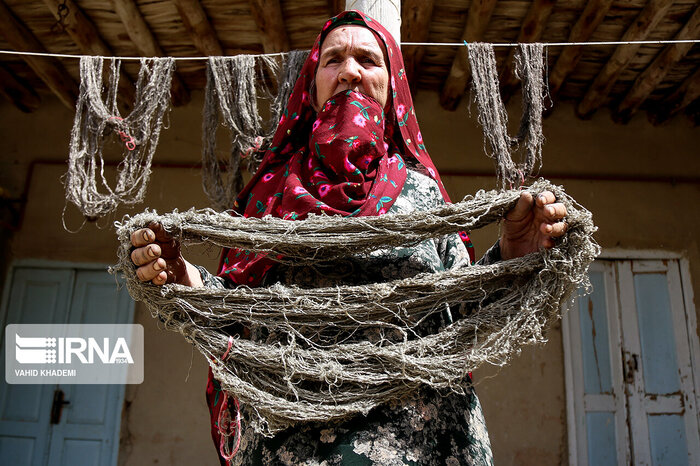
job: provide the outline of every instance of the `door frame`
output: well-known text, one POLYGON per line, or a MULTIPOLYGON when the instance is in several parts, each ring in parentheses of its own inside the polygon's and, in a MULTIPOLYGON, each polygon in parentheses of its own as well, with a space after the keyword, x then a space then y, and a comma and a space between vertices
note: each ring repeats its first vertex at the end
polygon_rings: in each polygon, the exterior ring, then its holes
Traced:
MULTIPOLYGON (((700 339, 697 332, 698 328, 689 260, 686 256, 678 252, 655 249, 639 250, 633 250, 617 248, 610 248, 602 250, 597 260, 677 260, 679 265, 682 299, 684 304, 685 318, 687 324, 686 329, 688 337, 691 365, 693 370, 693 379, 695 395, 695 406, 699 406, 700 396, 700 339)), ((571 359, 570 324, 568 318, 571 300, 563 305, 562 324, 562 347, 564 363, 565 385, 567 409, 568 449, 569 465, 578 465, 578 448, 586 446, 578 445, 578 433, 575 412, 576 396, 574 386, 573 364, 571 359)), ((696 414, 700 425, 700 409, 696 414)))

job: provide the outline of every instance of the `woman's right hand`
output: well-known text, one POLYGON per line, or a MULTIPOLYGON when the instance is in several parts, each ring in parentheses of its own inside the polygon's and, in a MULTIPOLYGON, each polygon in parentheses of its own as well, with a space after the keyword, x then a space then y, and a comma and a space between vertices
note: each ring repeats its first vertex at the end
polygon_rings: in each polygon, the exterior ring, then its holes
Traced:
POLYGON ((134 231, 131 235, 131 242, 134 248, 131 254, 131 260, 137 266, 136 274, 140 281, 145 282, 149 281, 156 285, 162 285, 166 283, 176 283, 193 287, 202 286, 201 276, 198 270, 183 258, 180 247, 180 242, 172 236, 158 223, 152 222, 148 227, 134 231))

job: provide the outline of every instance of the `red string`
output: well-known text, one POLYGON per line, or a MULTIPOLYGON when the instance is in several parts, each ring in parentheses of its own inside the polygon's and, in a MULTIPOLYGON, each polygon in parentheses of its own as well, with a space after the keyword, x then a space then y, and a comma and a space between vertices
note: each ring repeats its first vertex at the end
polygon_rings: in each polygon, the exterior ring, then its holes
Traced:
MULTIPOLYGON (((220 435, 219 451, 222 458, 229 464, 230 460, 235 456, 239 449, 241 438, 241 425, 240 406, 238 400, 230 396, 227 391, 222 391, 223 395, 223 399, 218 418, 217 424, 220 435), (230 397, 233 401, 236 412, 235 420, 232 423, 228 406, 228 401, 230 397), (235 444, 234 449, 227 454, 226 450, 228 446, 228 438, 235 434, 235 444)), ((232 347, 233 341, 233 337, 229 336, 227 351, 222 355, 221 362, 225 361, 232 347)))
POLYGON ((241 154, 241 157, 245 159, 255 152, 259 151, 261 147, 264 140, 262 136, 257 136, 254 141, 254 144, 241 154))
MULTIPOLYGON (((125 131, 117 130, 121 140, 125 143, 126 148, 130 151, 133 151, 136 147, 136 143, 133 136, 128 135, 125 131)), ((109 118, 111 120, 113 119, 119 121, 123 121, 123 118, 115 116, 109 118)))

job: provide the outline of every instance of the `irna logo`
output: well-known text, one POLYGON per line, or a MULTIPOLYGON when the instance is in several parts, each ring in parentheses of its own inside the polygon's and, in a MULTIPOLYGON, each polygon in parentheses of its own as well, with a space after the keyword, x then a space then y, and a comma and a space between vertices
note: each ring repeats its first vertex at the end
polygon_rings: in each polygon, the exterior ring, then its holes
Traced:
POLYGON ((76 337, 57 338, 51 337, 23 337, 15 333, 16 351, 16 359, 19 364, 70 364, 79 362, 83 364, 92 364, 98 361, 104 364, 135 364, 130 352, 125 337, 111 339, 106 337, 101 339, 76 337))

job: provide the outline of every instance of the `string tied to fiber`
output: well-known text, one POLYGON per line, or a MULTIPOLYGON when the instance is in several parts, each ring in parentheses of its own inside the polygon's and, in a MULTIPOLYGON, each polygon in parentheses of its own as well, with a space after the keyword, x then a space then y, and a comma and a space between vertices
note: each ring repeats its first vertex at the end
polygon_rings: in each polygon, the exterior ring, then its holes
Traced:
POLYGON ((170 102, 170 85, 175 66, 173 58, 142 58, 137 82, 133 108, 127 116, 121 117, 117 102, 120 61, 113 58, 107 60, 108 72, 106 89, 103 89, 103 71, 106 60, 102 57, 84 56, 80 61, 81 82, 69 149, 68 170, 64 178, 67 202, 73 203, 87 219, 93 220, 113 212, 120 204, 133 205, 143 200, 150 175, 152 161, 170 102), (116 184, 111 186, 105 173, 104 147, 114 135, 120 139, 122 158, 117 170, 116 184))

